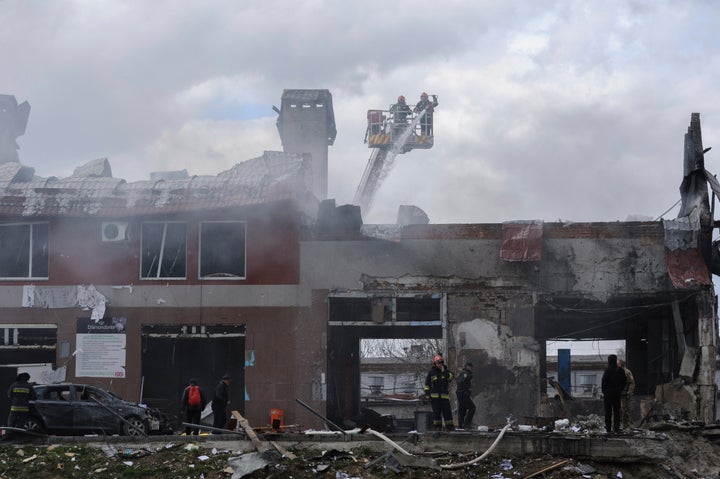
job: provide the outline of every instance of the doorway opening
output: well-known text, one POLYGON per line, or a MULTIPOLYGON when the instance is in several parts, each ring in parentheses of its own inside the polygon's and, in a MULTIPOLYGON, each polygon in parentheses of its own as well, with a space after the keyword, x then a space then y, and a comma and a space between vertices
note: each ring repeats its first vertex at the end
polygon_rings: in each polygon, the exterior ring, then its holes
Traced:
MULTIPOLYGON (((576 341, 564 340, 554 340, 546 342, 546 377, 551 378, 573 397, 591 397, 596 398, 600 396, 602 374, 607 366, 607 356, 615 353, 619 359, 625 359, 625 340, 580 340, 576 341)), ((548 388, 547 394, 551 397, 558 393, 554 389, 548 388)))
POLYGON ((142 373, 141 400, 149 406, 157 408, 169 416, 177 427, 183 419, 178 416, 182 394, 190 379, 194 378, 205 392, 209 401, 212 397, 214 389, 224 374, 229 374, 233 379, 230 385, 230 397, 232 401, 232 409, 244 414, 245 325, 145 325, 142 329, 142 373))
MULTIPOLYGON (((337 424, 353 425, 362 420, 371 405, 376 413, 387 414, 384 403, 406 401, 407 411, 402 412, 403 416, 412 415, 418 401, 416 394, 418 384, 424 383, 424 374, 421 369, 429 369, 427 356, 421 359, 422 344, 436 349, 444 344, 443 333, 444 302, 440 295, 409 295, 402 297, 381 297, 335 296, 329 298, 327 412, 328 418, 337 424)), ((402 413, 396 410, 393 415, 402 413)))

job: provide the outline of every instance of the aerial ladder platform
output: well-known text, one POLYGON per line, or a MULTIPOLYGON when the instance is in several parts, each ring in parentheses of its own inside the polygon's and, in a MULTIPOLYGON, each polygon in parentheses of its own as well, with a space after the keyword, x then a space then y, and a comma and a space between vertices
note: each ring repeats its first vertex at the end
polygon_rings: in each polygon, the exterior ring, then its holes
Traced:
POLYGON ((432 110, 427 111, 435 106, 437 97, 433 94, 434 102, 429 103, 427 107, 421 111, 400 115, 390 110, 368 110, 367 115, 368 122, 364 142, 373 150, 371 154, 354 197, 354 204, 359 205, 362 210, 367 210, 371 205, 376 192, 390 170, 396 156, 410 151, 414 149, 427 149, 432 148, 434 141, 432 119, 422 121, 428 113, 433 114, 432 110))

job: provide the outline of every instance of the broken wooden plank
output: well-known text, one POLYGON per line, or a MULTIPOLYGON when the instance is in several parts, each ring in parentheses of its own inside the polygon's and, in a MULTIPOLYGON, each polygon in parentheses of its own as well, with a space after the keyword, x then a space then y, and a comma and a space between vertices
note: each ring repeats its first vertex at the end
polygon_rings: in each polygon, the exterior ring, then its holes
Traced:
POLYGON ((530 479, 534 477, 536 477, 549 471, 557 468, 566 464, 570 462, 570 461, 571 460, 567 459, 554 464, 553 464, 535 472, 523 477, 523 479, 530 479))
POLYGON ((279 452, 285 457, 291 460, 293 460, 297 458, 298 457, 291 452, 284 448, 284 447, 273 441, 270 441, 270 444, 279 452))
POLYGON ((252 428, 257 432, 255 433, 266 434, 273 434, 282 433, 286 432, 285 429, 296 429, 300 428, 300 424, 293 424, 289 425, 280 426, 280 428, 273 428, 270 426, 257 426, 252 428))
POLYGON ((270 447, 261 441, 260 441, 257 435, 246 419, 237 411, 233 410, 231 413, 233 417, 237 420, 239 425, 244 429, 246 433, 258 452, 266 452, 270 447))

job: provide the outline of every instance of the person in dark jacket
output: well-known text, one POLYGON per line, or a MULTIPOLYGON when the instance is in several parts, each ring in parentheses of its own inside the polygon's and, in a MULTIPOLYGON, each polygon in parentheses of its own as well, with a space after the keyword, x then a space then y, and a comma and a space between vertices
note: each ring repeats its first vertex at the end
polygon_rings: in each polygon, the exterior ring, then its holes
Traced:
MULTIPOLYGON (((199 386, 195 378, 191 378, 189 381, 189 385, 184 389, 181 400, 181 412, 185 414, 186 423, 191 424, 200 424, 202 412, 206 406, 207 402, 204 391, 199 386), (199 403, 195 404, 190 404, 194 401, 195 391, 199 396, 199 403)), ((185 431, 186 435, 199 434, 199 429, 186 426, 185 431)))
POLYGON ((472 422, 476 409, 475 405, 471 398, 472 394, 472 374, 473 366, 471 362, 466 362, 461 372, 458 374, 456 395, 458 403, 458 429, 466 429, 472 427, 472 422))
POLYGON ((29 383, 30 377, 29 373, 24 372, 17 375, 16 380, 8 390, 7 395, 10 400, 10 412, 8 420, 8 426, 16 428, 24 428, 29 409, 29 400, 36 400, 36 394, 31 384, 29 383))
POLYGON ((433 412, 433 426, 435 430, 442 430, 442 424, 444 419, 446 429, 450 431, 454 430, 454 425, 449 397, 449 386, 454 377, 453 373, 448 370, 444 363, 444 358, 438 354, 433 359, 433 365, 426 378, 424 389, 425 395, 430 401, 433 412))
POLYGON ((227 408, 230 403, 229 396, 229 386, 231 379, 229 375, 225 374, 215 388, 214 395, 212 402, 213 420, 213 427, 223 429, 227 427, 228 418, 227 415, 227 408))
POLYGON ((432 95, 433 100, 429 102, 428 93, 422 92, 420 101, 419 101, 414 108, 414 112, 418 114, 425 110, 426 112, 421 121, 421 134, 427 136, 432 136, 433 116, 434 108, 438 106, 437 95, 432 95))
POLYGON ((389 111, 393 119, 396 128, 403 126, 407 123, 407 119, 413 113, 409 105, 407 105, 405 97, 402 95, 400 95, 396 103, 391 106, 389 111))
POLYGON ((624 369, 618 366, 617 361, 617 357, 614 353, 608 356, 608 366, 604 372, 601 383, 602 392, 604 397, 605 421, 606 431, 609 432, 621 433, 621 422, 622 418, 621 411, 621 394, 626 384, 626 375, 624 369))

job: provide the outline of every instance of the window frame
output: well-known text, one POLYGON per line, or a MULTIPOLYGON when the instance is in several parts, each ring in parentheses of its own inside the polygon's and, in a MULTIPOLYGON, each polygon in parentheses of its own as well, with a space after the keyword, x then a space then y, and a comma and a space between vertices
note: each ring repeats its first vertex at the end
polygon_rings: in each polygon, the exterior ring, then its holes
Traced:
POLYGON ((583 393, 592 393, 593 389, 598 388, 598 373, 579 373, 577 379, 579 384, 578 385, 582 390, 583 393), (588 382, 586 381, 592 377, 592 382, 588 382))
MULTIPOLYGON (((140 227, 141 233, 139 267, 139 279, 142 281, 178 281, 187 280, 188 276, 188 223, 185 221, 146 221, 141 223, 140 227), (144 229, 145 225, 163 225, 164 229, 164 235, 167 235, 168 224, 180 224, 184 225, 184 272, 183 276, 159 276, 162 269, 160 264, 153 268, 157 270, 156 276, 144 276, 145 242, 145 234, 144 229)), ((166 237, 161 241, 159 254, 163 256, 165 249, 165 242, 166 237)))
POLYGON ((204 281, 243 281, 247 279, 247 222, 240 220, 209 220, 198 222, 198 267, 197 271, 198 279, 204 281), (203 229, 204 225, 217 225, 220 224, 233 224, 242 225, 243 229, 243 276, 203 276, 202 272, 203 268, 203 229))
POLYGON ((50 254, 49 250, 50 240, 50 223, 46 221, 40 222, 17 222, 0 224, 0 228, 9 227, 27 226, 29 228, 28 251, 28 270, 26 276, 0 276, 0 281, 38 280, 49 280, 50 266, 50 254), (45 254, 47 276, 33 276, 33 267, 38 258, 34 258, 35 248, 35 225, 44 225, 47 232, 45 254))

